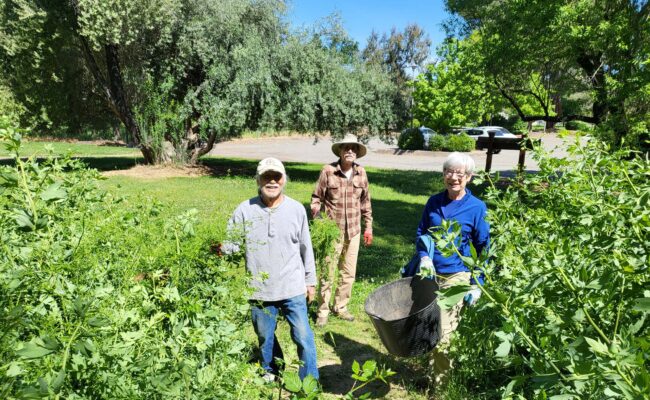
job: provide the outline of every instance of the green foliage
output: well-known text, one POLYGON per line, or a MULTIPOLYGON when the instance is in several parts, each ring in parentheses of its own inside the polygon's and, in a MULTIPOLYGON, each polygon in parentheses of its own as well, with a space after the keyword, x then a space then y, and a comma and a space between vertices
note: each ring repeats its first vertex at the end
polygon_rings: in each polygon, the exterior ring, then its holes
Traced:
POLYGON ((493 116, 488 120, 483 121, 482 125, 496 126, 500 126, 505 128, 514 133, 524 133, 528 131, 528 123, 521 120, 521 118, 517 115, 504 115, 500 113, 493 116))
MULTIPOLYGON (((408 24, 402 32, 393 27, 390 34, 385 33, 380 37, 374 30, 368 38, 366 45, 361 54, 362 60, 369 66, 378 68, 385 72, 395 85, 392 95, 393 111, 397 124, 395 128, 401 128, 407 125, 408 121, 412 119, 411 94, 407 87, 416 70, 423 68, 429 56, 431 41, 421 27, 416 24, 408 24)), ((412 121, 411 126, 420 126, 412 121)))
POLYGON ((575 120, 571 121, 567 121, 564 125, 565 129, 570 130, 585 132, 589 132, 593 130, 593 126, 590 124, 581 121, 575 120))
POLYGON ((291 400, 306 400, 317 399, 322 392, 317 380, 309 374, 302 382, 297 372, 289 371, 282 374, 282 387, 290 393, 291 393, 291 400))
POLYGON ((5 116, 11 120, 14 124, 18 123, 20 117, 24 111, 24 107, 15 99, 15 97, 9 88, 0 82, 0 116, 5 116))
POLYGON ((474 139, 463 133, 456 135, 451 135, 447 136, 446 151, 450 151, 467 152, 474 150, 476 145, 476 141, 474 139))
POLYGON ((434 135, 429 141, 429 148, 433 151, 465 152, 474 151, 477 142, 472 138, 462 132, 461 134, 439 135, 434 135))
POLYGON ((438 135, 433 135, 429 140, 429 149, 433 151, 441 151, 445 149, 448 141, 448 137, 445 135, 436 134, 438 135))
POLYGON ((29 134, 80 134, 88 131, 101 132, 111 131, 119 122, 110 111, 100 93, 92 83, 92 76, 84 66, 83 55, 71 29, 71 16, 68 8, 63 6, 63 2, 49 2, 45 3, 28 0, 5 1, 0 8, 0 66, 1 84, 9 89, 11 95, 4 98, 12 100, 21 111, 19 117, 23 126, 30 126, 36 130, 29 134))
POLYGON ((497 95, 489 91, 489 80, 481 74, 477 67, 480 56, 472 45, 473 38, 462 41, 449 41, 438 49, 438 55, 442 61, 429 65, 426 72, 418 76, 414 84, 413 98, 415 102, 414 115, 425 125, 439 132, 447 132, 453 127, 476 124, 490 115, 495 114, 502 108, 500 100, 497 95))
MULTIPOLYGON (((352 365, 353 376, 352 377, 355 381, 354 385, 344 398, 349 399, 355 399, 354 393, 370 383, 374 381, 381 381, 387 384, 388 383, 387 378, 396 374, 395 372, 378 366, 376 360, 366 360, 361 367, 355 359, 352 365), (358 386, 356 385, 362 383, 358 386)), ((366 399, 370 397, 371 393, 366 393, 358 397, 360 399, 366 399)))
POLYGON ((184 163, 188 162, 186 152, 182 149, 184 134, 184 127, 183 112, 180 105, 172 96, 173 84, 170 78, 156 86, 150 76, 143 84, 143 99, 136 109, 136 118, 142 132, 143 142, 151 146, 154 150, 154 156, 158 162, 170 162, 184 163), (180 148, 174 149, 174 158, 170 159, 169 154, 165 154, 163 145, 165 141, 180 148))
POLYGON ((97 188, 98 172, 84 168, 79 161, 63 158, 51 158, 39 163, 32 159, 20 160, 20 134, 7 122, 0 122, 0 135, 5 146, 14 156, 14 166, 0 166, 0 234, 3 239, 0 264, 0 392, 3 398, 194 398, 257 398, 259 394, 254 382, 255 371, 247 364, 248 350, 241 334, 248 311, 246 277, 241 272, 241 259, 225 260, 208 254, 209 243, 224 236, 209 225, 196 227, 196 211, 189 210, 177 216, 170 215, 160 203, 144 198, 114 198, 97 188))
POLYGON ((518 117, 514 123, 512 123, 509 127, 505 127, 508 129, 512 132, 518 134, 522 134, 526 132, 527 132, 527 123, 526 123, 519 118, 518 117))
MULTIPOLYGON (((354 393, 371 383, 377 381, 381 381, 388 385, 388 378, 396 374, 389 368, 385 368, 378 366, 376 360, 366 360, 362 367, 355 359, 351 366, 353 373, 351 377, 355 380, 353 387, 345 395, 344 399, 367 399, 371 397, 372 393, 368 391, 357 398, 354 393)), ((310 374, 301 381, 297 373, 292 371, 282 373, 279 395, 279 399, 282 395, 282 389, 287 390, 291 395, 291 400, 308 400, 320 398, 322 391, 317 381, 310 374)))
MULTIPOLYGON (((627 151, 615 151, 593 140, 585 145, 578 139, 570 148, 567 159, 554 159, 536 151, 541 173, 519 177, 503 190, 490 185, 484 197, 489 205, 493 256, 486 271, 486 281, 480 303, 467 312, 453 340, 452 353, 458 361, 453 378, 456 385, 468 388, 478 387, 491 398, 594 398, 630 398, 647 399, 650 388, 648 335, 650 327, 647 322, 648 307, 650 219, 650 164, 646 158, 627 151)), ((486 254, 463 258, 469 268, 483 264, 486 254)))
POLYGON ((336 242, 340 235, 340 230, 335 221, 329 218, 323 213, 320 218, 317 218, 311 221, 310 226, 310 231, 312 244, 317 267, 317 271, 321 274, 327 273, 327 259, 334 253, 336 242))
POLYGON ((0 47, 0 69, 10 78, 6 82, 17 102, 25 107, 24 121, 46 132, 107 131, 122 122, 134 142, 142 145, 147 161, 194 161, 218 139, 236 136, 246 129, 290 129, 302 132, 329 131, 335 136, 366 130, 370 134, 386 134, 396 123, 394 99, 398 90, 386 72, 360 61, 351 40, 340 27, 327 25, 307 32, 291 33, 284 19, 285 2, 277 0, 182 1, 178 0, 120 1, 78 0, 67 2, 40 2, 33 0, 16 0, 0 8, 0 47))
POLYGON ((403 150, 419 150, 423 149, 424 145, 424 139, 421 133, 418 128, 408 128, 402 131, 398 139, 398 147, 403 150))
POLYGON ((477 71, 487 77, 510 103, 518 103, 521 114, 532 119, 552 119, 553 112, 560 111, 559 118, 570 115, 584 121, 600 125, 608 139, 619 146, 625 136, 631 136, 628 144, 638 148, 647 139, 650 128, 648 93, 650 82, 647 65, 650 52, 650 24, 648 3, 643 1, 557 0, 535 3, 512 0, 500 1, 446 0, 447 8, 454 14, 455 32, 458 36, 477 38, 476 49, 479 54, 477 71), (518 99, 522 94, 526 94, 528 107, 518 99))

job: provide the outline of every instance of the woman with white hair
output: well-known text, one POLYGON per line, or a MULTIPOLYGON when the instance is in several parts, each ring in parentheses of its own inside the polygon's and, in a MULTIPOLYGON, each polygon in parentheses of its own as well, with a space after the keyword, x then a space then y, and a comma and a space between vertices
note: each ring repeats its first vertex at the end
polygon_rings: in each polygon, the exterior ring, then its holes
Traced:
MULTIPOLYGON (((456 243, 459 252, 465 256, 471 256, 470 242, 479 254, 489 246, 489 225, 485 219, 487 211, 485 203, 476 197, 466 187, 472 178, 475 162, 469 155, 455 152, 449 155, 443 165, 443 178, 445 190, 429 197, 416 232, 416 239, 429 234, 430 227, 440 227, 443 220, 456 222, 461 228, 460 243, 456 243)), ((428 272, 434 275, 441 289, 462 283, 476 285, 483 285, 483 277, 479 272, 476 281, 457 253, 445 258, 438 249, 433 246, 428 252, 418 247, 418 256, 420 260, 420 272, 428 272)), ((462 299, 449 310, 441 310, 441 338, 433 356, 433 363, 436 383, 440 384, 446 381, 446 375, 450 367, 447 350, 450 335, 456 329, 463 304, 462 299)), ((474 286, 464 298, 465 304, 472 306, 481 295, 480 289, 474 286)))

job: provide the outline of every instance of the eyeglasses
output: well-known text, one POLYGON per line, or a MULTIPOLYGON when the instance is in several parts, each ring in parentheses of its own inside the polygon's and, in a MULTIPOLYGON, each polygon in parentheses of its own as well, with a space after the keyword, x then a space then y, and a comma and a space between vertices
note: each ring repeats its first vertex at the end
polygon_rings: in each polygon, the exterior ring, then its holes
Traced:
POLYGON ((467 176, 467 173, 464 171, 457 171, 445 170, 444 173, 445 177, 451 178, 450 177, 456 176, 460 178, 467 176))

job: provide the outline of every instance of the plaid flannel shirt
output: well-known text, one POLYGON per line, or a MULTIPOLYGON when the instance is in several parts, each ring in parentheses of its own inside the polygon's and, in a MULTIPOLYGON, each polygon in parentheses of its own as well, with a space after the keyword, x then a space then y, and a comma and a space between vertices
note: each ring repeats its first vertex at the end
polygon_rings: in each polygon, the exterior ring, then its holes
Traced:
POLYGON ((336 222, 342 232, 346 233, 349 239, 361 233, 361 216, 363 216, 366 231, 372 232, 372 212, 368 181, 365 169, 361 166, 355 163, 353 167, 352 179, 348 179, 341 170, 339 161, 325 165, 321 171, 315 190, 311 198, 311 208, 312 216, 316 217, 323 208, 328 216, 336 222))

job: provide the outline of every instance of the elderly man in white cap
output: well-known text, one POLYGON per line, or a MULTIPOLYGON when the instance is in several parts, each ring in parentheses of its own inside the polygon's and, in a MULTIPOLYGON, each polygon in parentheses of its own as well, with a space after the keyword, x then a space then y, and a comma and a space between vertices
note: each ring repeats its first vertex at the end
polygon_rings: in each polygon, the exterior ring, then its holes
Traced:
POLYGON ((332 152, 340 159, 323 167, 311 199, 311 212, 315 219, 323 209, 328 217, 336 222, 340 230, 340 235, 335 248, 335 255, 329 260, 327 273, 321 273, 320 292, 320 300, 316 324, 322 327, 327 323, 330 310, 341 319, 353 321, 354 317, 347 308, 351 295, 356 273, 357 259, 361 236, 361 221, 363 217, 365 228, 363 235, 365 245, 370 246, 373 240, 372 225, 372 211, 368 180, 365 169, 354 161, 366 154, 366 147, 353 135, 347 135, 344 139, 332 145, 332 152), (333 281, 337 271, 337 266, 340 273, 333 304, 330 309, 330 304, 333 281))
POLYGON ((256 177, 259 195, 241 203, 234 212, 228 224, 228 230, 232 233, 241 233, 241 239, 224 245, 224 253, 236 252, 241 245, 245 245, 246 268, 252 276, 251 285, 254 291, 251 297, 252 322, 259 341, 262 367, 265 371, 264 380, 273 381, 283 367, 275 361, 284 359, 282 350, 275 334, 276 326, 280 311, 289 322, 292 338, 297 346, 300 362, 299 375, 302 380, 309 374, 319 380, 314 335, 309 323, 307 308, 307 301, 314 299, 316 280, 315 264, 306 211, 302 204, 284 194, 283 190, 287 180, 284 165, 276 158, 267 158, 259 162, 256 177))

